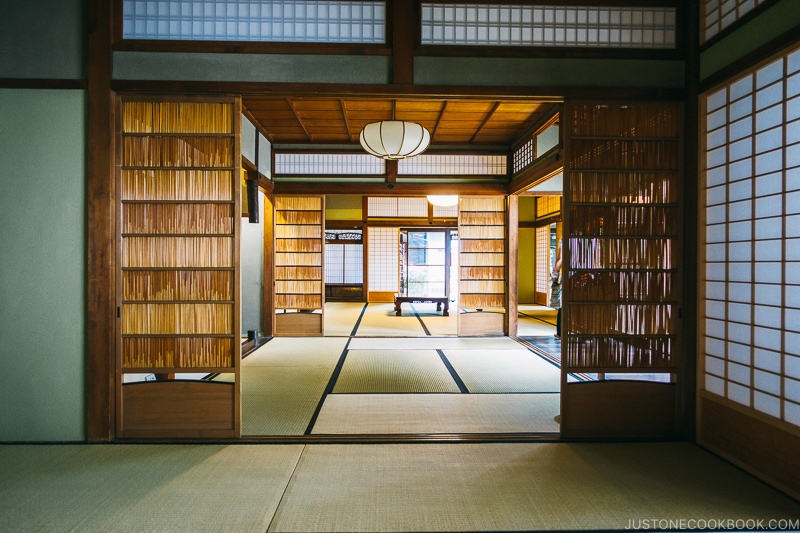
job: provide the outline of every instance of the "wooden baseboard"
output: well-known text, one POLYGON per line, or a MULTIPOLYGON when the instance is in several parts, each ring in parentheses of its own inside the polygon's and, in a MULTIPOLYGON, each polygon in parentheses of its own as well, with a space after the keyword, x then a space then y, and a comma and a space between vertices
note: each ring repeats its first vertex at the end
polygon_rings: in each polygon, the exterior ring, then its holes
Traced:
POLYGON ((373 303, 385 303, 394 302, 394 298, 395 292, 377 291, 368 291, 368 302, 373 303))
POLYGON ((699 400, 698 437, 698 444, 719 455, 794 498, 800 501, 800 464, 797 460, 797 450, 800 450, 800 435, 780 426, 786 423, 776 420, 773 424, 757 413, 748 413, 745 409, 722 398, 717 399, 702 394, 699 400))

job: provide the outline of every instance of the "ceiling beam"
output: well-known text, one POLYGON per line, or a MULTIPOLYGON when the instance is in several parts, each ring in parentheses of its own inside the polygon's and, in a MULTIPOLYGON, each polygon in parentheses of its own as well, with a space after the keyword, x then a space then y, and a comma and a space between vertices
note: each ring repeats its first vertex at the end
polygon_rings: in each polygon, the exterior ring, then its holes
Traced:
POLYGON ((351 128, 348 117, 346 107, 345 100, 341 98, 339 100, 343 118, 348 136, 351 142, 355 142, 358 137, 356 134, 356 139, 354 139, 351 133, 351 128))
POLYGON ((470 140, 470 144, 474 143, 477 137, 495 113, 500 106, 502 102, 495 102, 492 108, 478 127, 470 140))
POLYGON ((293 102, 292 98, 286 98, 286 101, 294 115, 298 123, 303 130, 309 142, 314 142, 311 135, 299 114, 293 102))
POLYGON ((486 195, 508 195, 508 189, 506 183, 471 183, 467 184, 447 183, 426 183, 422 184, 410 183, 372 183, 316 181, 314 182, 276 182, 274 188, 274 194, 345 194, 349 195, 356 194, 375 196, 425 196, 429 194, 486 195))

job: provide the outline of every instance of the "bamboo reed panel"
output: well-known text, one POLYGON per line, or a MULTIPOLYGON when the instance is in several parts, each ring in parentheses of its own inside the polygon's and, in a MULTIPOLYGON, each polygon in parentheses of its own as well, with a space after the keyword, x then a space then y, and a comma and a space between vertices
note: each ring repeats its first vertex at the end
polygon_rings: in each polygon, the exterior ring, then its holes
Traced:
POLYGON ((607 137, 613 136, 634 137, 677 137, 679 133, 678 128, 680 107, 674 103, 664 103, 662 104, 641 106, 631 105, 624 106, 577 105, 572 108, 573 112, 571 117, 562 117, 562 121, 567 120, 564 124, 569 130, 571 136, 594 136, 607 137))
POLYGON ((126 271, 122 274, 123 294, 123 300, 134 301, 214 300, 233 301, 233 271, 126 271))
POLYGON ((481 197, 465 196, 460 198, 460 203, 459 208, 462 213, 466 211, 489 212, 493 211, 498 212, 505 212, 505 198, 500 196, 486 197, 481 197))
POLYGON ((536 206, 536 214, 537 218, 541 218, 550 215, 558 213, 561 208, 561 198, 557 196, 544 196, 540 197, 536 197, 535 208, 536 206))
POLYGON ((122 200, 187 201, 205 200, 210 201, 233 201, 233 172, 228 170, 137 170, 122 170, 122 200))
POLYGON ((638 238, 603 238, 573 237, 569 239, 570 251, 570 269, 638 269, 643 270, 647 269, 666 270, 672 269, 672 253, 673 243, 672 239, 660 238, 656 239, 638 238))
POLYGON ((628 304, 620 303, 616 304, 581 305, 577 304, 569 305, 569 324, 570 332, 575 334, 604 336, 609 335, 630 335, 634 336, 649 335, 675 335, 677 330, 677 323, 673 304, 628 304))
POLYGON ((623 236, 668 236, 675 235, 678 230, 678 213, 676 207, 654 206, 639 205, 635 206, 572 206, 569 211, 570 230, 573 235, 587 235, 596 236, 600 235, 623 236))
POLYGON ((124 136, 123 141, 123 167, 230 167, 234 166, 233 155, 233 137, 168 137, 124 136))
POLYGON ((323 234, 321 225, 275 225, 275 238, 278 239, 322 239, 323 234))
POLYGON ((486 280, 479 279, 481 280, 462 280, 459 289, 460 294, 473 293, 494 293, 503 294, 505 290, 505 281, 501 280, 498 281, 486 280))
POLYGON ((598 173, 574 171, 570 173, 570 198, 573 203, 597 203, 664 204, 677 202, 677 174, 651 173, 598 173))
POLYGON ((194 102, 149 102, 125 101, 122 108, 122 128, 124 133, 195 133, 224 134, 233 132, 233 123, 232 119, 233 105, 228 103, 194 102))
POLYGON ((321 294, 313 295, 275 294, 275 305, 276 309, 306 309, 313 310, 322 308, 322 298, 321 294))
POLYGON ((122 233, 142 233, 211 234, 231 234, 233 230, 233 204, 124 204, 122 211, 122 233))
POLYGON ((297 253, 275 253, 275 265, 279 267, 288 266, 322 266, 322 253, 297 253))
POLYGON ((305 279, 314 280, 322 280, 322 270, 321 266, 312 267, 302 266, 279 266, 275 268, 275 280, 301 280, 305 279))
POLYGON ((122 267, 153 267, 157 268, 170 267, 178 268, 187 267, 234 267, 233 239, 229 237, 129 237, 123 238, 122 247, 122 267))
POLYGON ((321 212, 322 206, 322 197, 301 197, 275 196, 275 207, 277 211, 314 211, 321 212))
POLYGON ((276 211, 276 223, 280 225, 286 224, 291 225, 321 225, 322 221, 322 215, 321 211, 276 211))
POLYGON ((470 240, 461 238, 459 241, 460 251, 463 253, 471 253, 488 252, 501 253, 505 251, 505 240, 470 240))
POLYGON ((670 338, 637 337, 619 338, 601 338, 567 337, 564 359, 564 365, 568 371, 586 368, 599 369, 658 369, 675 368, 676 360, 672 355, 674 348, 674 339, 670 338))
POLYGON ((234 343, 232 338, 165 338, 129 337, 122 340, 123 352, 123 367, 127 369, 148 368, 233 368, 233 360, 234 346, 239 350, 239 343, 234 343))
POLYGON ((149 304, 131 303, 122 305, 122 333, 139 335, 178 334, 221 334, 232 333, 233 327, 233 304, 205 303, 155 303, 149 304))
POLYGON ((466 212, 462 211, 460 214, 459 227, 472 226, 505 226, 505 212, 466 212))
POLYGON ((474 267, 460 266, 460 279, 463 280, 479 279, 486 280, 505 280, 505 272, 503 267, 488 267, 482 266, 474 267))
POLYGON ((570 167, 574 169, 646 170, 677 171, 678 167, 680 149, 677 140, 622 140, 618 139, 596 140, 586 140, 572 139, 571 144, 571 152, 570 167))
POLYGON ((497 239, 502 240, 505 236, 505 226, 459 226, 458 232, 459 234, 459 240, 464 239, 497 239))
POLYGON ((672 272, 655 271, 600 271, 594 272, 577 273, 567 278, 566 282, 569 286, 570 300, 574 302, 647 302, 651 303, 674 302, 677 298, 677 288, 674 282, 674 276, 672 272))
POLYGON ((467 294, 461 293, 459 296, 459 305, 463 308, 504 308, 505 306, 504 294, 467 294))
POLYGON ((277 280, 275 283, 275 294, 314 294, 319 295, 322 291, 322 281, 304 280, 277 280))
POLYGON ((502 253, 461 253, 459 257, 459 262, 461 266, 468 267, 480 267, 503 266, 505 265, 505 255, 502 253))
POLYGON ((323 252, 323 245, 321 239, 298 239, 275 239, 275 252, 323 252))

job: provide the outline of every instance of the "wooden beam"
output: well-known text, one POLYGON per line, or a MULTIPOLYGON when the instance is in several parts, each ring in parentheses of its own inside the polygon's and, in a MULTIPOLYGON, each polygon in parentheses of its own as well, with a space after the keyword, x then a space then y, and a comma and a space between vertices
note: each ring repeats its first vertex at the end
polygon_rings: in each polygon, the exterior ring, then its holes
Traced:
POLYGON ((475 142, 475 140, 480 133, 495 113, 500 106, 500 102, 495 102, 490 112, 486 116, 478 127, 470 140, 470 144, 475 142))
POLYGON ((415 31, 411 30, 417 27, 417 11, 420 5, 414 0, 394 0, 390 3, 391 7, 391 19, 388 24, 392 46, 392 84, 414 84, 414 53, 415 31))
POLYGON ((380 183, 334 182, 276 182, 274 190, 275 195, 342 194, 351 195, 356 194, 374 196, 425 196, 429 194, 487 195, 504 195, 508 193, 505 183, 481 183, 477 184, 431 183, 418 184, 414 183, 396 183, 392 184, 380 183))
POLYGON ((313 139, 311 135, 303 121, 293 102, 292 98, 286 98, 286 101, 294 115, 298 123, 303 130, 307 138, 311 142, 313 142, 313 139))
POLYGON ((115 245, 116 233, 114 221, 115 203, 113 141, 115 137, 114 110, 115 100, 110 86, 112 66, 111 49, 113 7, 116 3, 103 0, 89 0, 87 77, 87 249, 86 392, 87 440, 91 442, 112 440, 115 423, 115 387, 116 319, 115 268, 116 264, 115 245))

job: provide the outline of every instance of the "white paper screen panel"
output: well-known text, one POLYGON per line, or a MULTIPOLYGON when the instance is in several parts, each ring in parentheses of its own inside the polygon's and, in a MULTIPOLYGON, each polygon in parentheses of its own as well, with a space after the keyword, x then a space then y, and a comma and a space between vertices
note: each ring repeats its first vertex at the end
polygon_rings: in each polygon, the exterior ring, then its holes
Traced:
POLYGON ((399 252, 399 228, 369 227, 368 232, 369 290, 373 292, 398 292, 399 283, 398 256, 399 252))
POLYGON ((123 39, 289 42, 368 43, 385 43, 386 2, 319 0, 123 0, 123 39))
POLYGON ((798 216, 800 209, 800 135, 800 51, 794 51, 739 77, 704 97, 704 197, 702 237, 704 249, 702 314, 704 331, 702 340, 705 390, 795 425, 800 425, 800 246, 798 216))
POLYGON ((626 48, 652 48, 669 49, 675 47, 676 9, 668 7, 607 7, 522 5, 422 3, 422 44, 497 46, 595 46, 626 48))

